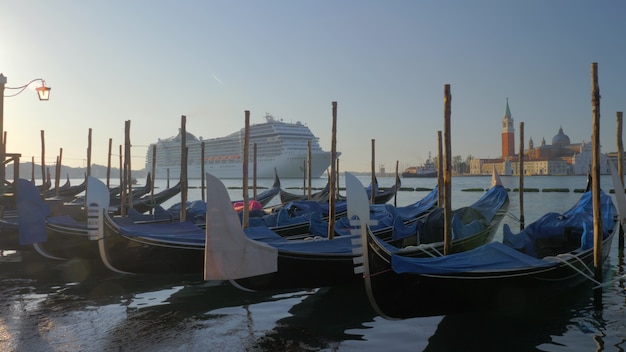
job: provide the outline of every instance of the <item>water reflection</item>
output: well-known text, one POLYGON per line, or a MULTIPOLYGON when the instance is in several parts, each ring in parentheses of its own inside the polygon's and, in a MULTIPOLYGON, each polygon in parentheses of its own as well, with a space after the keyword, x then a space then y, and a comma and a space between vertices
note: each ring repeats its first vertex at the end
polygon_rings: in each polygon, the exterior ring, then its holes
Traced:
POLYGON ((296 347, 314 350, 328 348, 347 340, 363 340, 363 335, 356 332, 362 329, 367 329, 366 323, 373 321, 376 315, 369 303, 362 284, 346 285, 319 289, 288 310, 289 316, 278 320, 275 327, 264 336, 257 344, 264 350, 290 350, 296 347))
POLYGON ((587 351, 596 350, 605 333, 617 331, 606 327, 601 317, 602 311, 594 310, 592 287, 590 283, 556 299, 538 303, 513 313, 498 311, 483 311, 467 314, 445 316, 439 324, 436 331, 429 339, 429 343, 425 351, 442 351, 461 350, 468 345, 483 351, 527 351, 536 349, 554 351, 587 351))
MULTIPOLYGON (((604 308, 600 311, 594 310, 590 285, 541 306, 526 307, 522 314, 513 315, 502 312, 477 313, 390 321, 382 319, 373 312, 361 287, 338 287, 280 294, 243 292, 226 283, 204 282, 199 277, 126 275, 99 272, 92 274, 87 262, 49 262, 27 253, 7 252, 0 255, 0 351, 123 351, 140 350, 163 351, 229 351, 328 350, 345 351, 421 351, 496 351, 591 351, 596 350, 623 351, 626 344, 626 279, 615 281, 604 293, 604 308)), ((547 209, 560 210, 579 198, 575 193, 555 194, 531 193, 526 198, 526 218, 529 222, 547 209)), ((623 252, 615 248, 608 278, 617 278, 625 273, 623 252)), ((562 182, 578 189, 582 183, 576 178, 541 178, 540 188, 549 187, 545 182, 562 182)), ((463 178, 454 182, 458 189, 487 183, 487 179, 463 178)), ((480 194, 457 192, 454 199, 455 204, 474 201, 480 194)), ((416 198, 418 192, 402 192, 399 204, 406 204, 416 198)), ((517 194, 511 191, 511 204, 515 207, 517 194)), ((389 184, 392 180, 380 180, 381 184, 389 184)))

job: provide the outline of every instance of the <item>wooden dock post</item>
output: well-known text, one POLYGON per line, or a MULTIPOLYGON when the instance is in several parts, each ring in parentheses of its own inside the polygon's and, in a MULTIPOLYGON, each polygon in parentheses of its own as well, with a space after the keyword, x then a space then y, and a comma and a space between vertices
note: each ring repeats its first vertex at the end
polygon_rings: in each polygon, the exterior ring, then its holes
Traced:
POLYGON ((394 196, 394 207, 397 207, 397 194, 399 190, 398 188, 399 184, 399 160, 396 160, 395 175, 395 191, 396 189, 394 196))
POLYGON ((523 200, 524 196, 524 153, 523 155, 524 149, 524 122, 520 122, 520 137, 519 160, 519 195, 520 217, 520 230, 524 230, 525 225, 524 208, 524 204, 523 200))
POLYGON ((340 162, 339 158, 336 158, 335 180, 335 199, 338 199, 339 197, 339 184, 340 166, 340 162))
POLYGON ((444 134, 445 152, 444 175, 443 179, 444 187, 444 255, 450 254, 451 240, 451 235, 452 231, 451 226, 452 213, 451 208, 451 139, 451 130, 450 126, 451 112, 451 100, 450 85, 446 84, 444 87, 444 134))
POLYGON ((375 139, 371 139, 371 185, 370 200, 370 204, 374 204, 375 202, 375 196, 377 192, 377 186, 375 170, 375 139))
POLYGON ((61 174, 62 160, 63 148, 60 148, 59 155, 57 158, 57 163, 55 173, 55 196, 59 196, 59 191, 61 174))
POLYGON ((180 176, 179 178, 181 186, 181 197, 180 222, 184 222, 186 219, 186 205, 188 193, 187 168, 187 155, 186 150, 187 146, 186 141, 186 116, 181 114, 181 128, 180 132, 181 140, 181 151, 180 172, 180 176))
POLYGON ((307 162, 308 161, 304 160, 302 166, 302 172, 303 170, 302 179, 302 186, 303 196, 304 198, 307 194, 307 174, 306 170, 307 162))
POLYGON ((125 216, 126 199, 125 184, 123 174, 124 170, 123 161, 123 147, 120 143, 119 148, 119 167, 120 175, 119 173, 120 189, 119 193, 120 197, 120 214, 121 216, 125 216))
POLYGON ((330 193, 329 202, 329 214, 328 239, 330 240, 334 238, 335 219, 335 208, 336 204, 335 201, 336 169, 336 137, 337 115, 337 102, 333 100, 332 105, 332 121, 331 144, 331 157, 329 177, 329 195, 330 193))
POLYGON ((46 170, 45 163, 45 136, 44 138, 45 133, 44 130, 40 130, 41 138, 41 168, 42 180, 42 184, 46 185, 46 175, 45 168, 46 170))
MULTIPOLYGON (((201 143, 201 200, 204 201, 206 200, 206 193, 205 184, 206 180, 205 171, 205 143, 203 140, 201 143)), ((154 168, 154 161, 153 163, 153 170, 154 168)), ((154 157, 154 152, 153 155, 154 157)))
MULTIPOLYGON (((151 203, 154 204, 154 191, 155 187, 156 171, 156 144, 152 144, 152 160, 151 177, 152 175, 151 182, 152 182, 151 189, 151 203)), ((150 214, 152 214, 154 209, 152 207, 150 210, 150 214)))
POLYGON ((125 178, 124 182, 125 187, 124 188, 128 190, 127 195, 128 193, 127 202, 128 204, 126 210, 127 212, 133 205, 132 185, 132 181, 131 170, 132 170, 131 163, 131 144, 130 135, 131 121, 127 120, 125 123, 125 153, 124 172, 125 178))
MULTIPOLYGON (((617 126, 617 153, 618 173, 622 186, 624 186, 624 172, 623 168, 624 164, 624 155, 622 135, 623 127, 623 112, 619 111, 616 112, 617 126)), ((622 258, 624 254, 624 244, 625 240, 624 235, 624 230, 623 228, 625 219, 620 218, 620 227, 618 239, 618 248, 619 254, 622 258)))
MULTIPOLYGON (((592 138, 592 196, 593 208, 594 230, 594 270, 596 282, 603 282, 602 259, 602 227, 600 203, 600 135, 600 94, 598 80, 598 70, 597 63, 592 63, 591 68, 592 104, 592 117, 593 121, 592 138)), ((602 289, 601 287, 594 290, 594 303, 597 309, 602 307, 602 289)))
POLYGON ((108 158, 107 165, 106 180, 106 184, 107 188, 110 188, 110 180, 111 166, 112 146, 112 138, 109 138, 108 149, 108 158))
POLYGON ((91 176, 91 165, 92 145, 92 128, 89 128, 88 131, 88 138, 87 157, 87 176, 91 176))
POLYGON ((257 143, 254 143, 253 146, 253 199, 255 199, 256 201, 257 195, 257 143))
POLYGON ((244 133, 243 164, 242 166, 243 170, 243 212, 242 225, 244 229, 249 227, 249 207, 248 203, 249 199, 248 190, 248 173, 249 151, 249 137, 250 111, 246 109, 244 113, 245 115, 244 133))
POLYGON ((443 148, 442 131, 438 131, 438 164, 437 169, 438 167, 437 178, 438 196, 438 200, 437 207, 443 207, 443 199, 444 195, 443 186, 443 161, 444 157, 443 152, 443 148))
POLYGON ((307 190, 307 200, 311 200, 312 174, 311 168, 312 166, 312 153, 311 140, 307 141, 307 173, 308 171, 307 178, 307 182, 308 182, 305 186, 307 190))

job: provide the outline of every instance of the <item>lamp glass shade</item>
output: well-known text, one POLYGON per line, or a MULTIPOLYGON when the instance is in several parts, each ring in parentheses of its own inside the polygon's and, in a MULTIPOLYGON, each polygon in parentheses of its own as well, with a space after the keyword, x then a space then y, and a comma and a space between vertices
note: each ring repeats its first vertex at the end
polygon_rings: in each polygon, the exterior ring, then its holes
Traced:
POLYGON ((49 100, 49 97, 51 89, 50 87, 46 87, 43 83, 41 87, 37 87, 36 90, 40 101, 45 101, 49 100))

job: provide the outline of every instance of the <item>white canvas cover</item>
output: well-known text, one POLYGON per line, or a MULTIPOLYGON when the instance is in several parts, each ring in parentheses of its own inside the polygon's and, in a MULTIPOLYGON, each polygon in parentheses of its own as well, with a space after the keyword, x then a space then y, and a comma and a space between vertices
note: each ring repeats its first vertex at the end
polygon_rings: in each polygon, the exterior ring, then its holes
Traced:
POLYGON ((226 188, 220 180, 207 173, 206 180, 207 203, 206 226, 205 263, 204 280, 231 280, 271 273, 278 271, 278 250, 263 243, 251 240, 245 234, 238 216, 234 209, 226 188))

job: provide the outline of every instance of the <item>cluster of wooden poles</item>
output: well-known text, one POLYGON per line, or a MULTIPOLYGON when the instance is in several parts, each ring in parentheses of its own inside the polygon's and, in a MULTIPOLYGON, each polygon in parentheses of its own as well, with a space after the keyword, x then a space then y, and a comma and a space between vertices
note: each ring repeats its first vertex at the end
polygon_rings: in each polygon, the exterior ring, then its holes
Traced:
MULTIPOLYGON (((600 125, 600 97, 598 79, 598 63, 591 63, 591 74, 592 116, 593 123, 592 142, 592 165, 591 169, 593 200, 594 232, 594 255, 595 279, 599 282, 603 281, 602 264, 602 226, 600 210, 600 139, 599 135, 600 125)), ((449 254, 452 228, 451 193, 452 168, 451 157, 451 99, 450 84, 445 84, 444 89, 444 126, 442 142, 442 131, 438 131, 438 174, 439 206, 444 209, 444 254, 449 254)), ((122 214, 126 213, 127 207, 132 207, 132 197, 128 196, 132 193, 130 150, 130 121, 125 121, 125 133, 124 154, 120 144, 120 178, 122 202, 122 214)), ((336 203, 338 158, 336 149, 337 115, 337 101, 332 101, 331 160, 330 164, 329 183, 331 197, 329 199, 329 218, 334 220, 336 203)), ((187 174, 186 115, 181 117, 181 171, 180 175, 181 189, 181 200, 180 219, 184 222, 186 214, 185 204, 187 200, 187 174)), ((243 162, 243 203, 244 207, 243 226, 248 227, 248 172, 250 111, 246 110, 245 115, 243 162)), ((622 112, 617 112, 618 175, 623 187, 624 172, 623 168, 624 158, 622 135, 622 112)), ((519 187, 520 229, 524 230, 524 171, 519 173, 519 187)), ((520 135, 519 170, 524 170, 524 122, 520 122, 520 135)), ((623 252, 624 244, 623 225, 625 220, 620 212, 620 221, 619 250, 623 252)), ((89 129, 87 161, 87 174, 90 175, 91 155, 91 129, 89 129)), ((42 173, 45 183, 45 162, 44 131, 41 131, 42 149, 42 173)), ((372 186, 375 181, 375 140, 372 140, 372 186)), ((62 150, 57 158, 56 179, 56 189, 59 185, 62 150)), ((112 140, 109 138, 109 155, 107 173, 107 187, 110 177, 112 140)), ((602 293, 601 288, 595 290, 594 301, 601 306, 602 293)), ((334 232, 334 222, 329 220, 328 239, 332 239, 334 232)), ((310 164, 304 169, 309 171, 308 183, 309 197, 311 192, 310 164)), ((156 150, 153 149, 152 175, 155 176, 155 162, 156 150)), ((202 162, 202 187, 204 190, 204 166, 202 162)), ((616 189, 615 195, 623 196, 620 192, 616 189)), ((310 144, 309 145, 309 156, 307 161, 310 163, 310 144)), ((396 163, 396 175, 398 172, 398 163, 396 163)), ((256 165, 254 178, 256 182, 256 165)), ((34 165, 32 178, 34 179, 34 165)), ((204 192, 201 193, 204 201, 204 192)))

